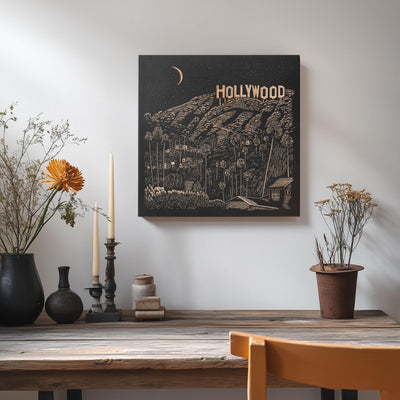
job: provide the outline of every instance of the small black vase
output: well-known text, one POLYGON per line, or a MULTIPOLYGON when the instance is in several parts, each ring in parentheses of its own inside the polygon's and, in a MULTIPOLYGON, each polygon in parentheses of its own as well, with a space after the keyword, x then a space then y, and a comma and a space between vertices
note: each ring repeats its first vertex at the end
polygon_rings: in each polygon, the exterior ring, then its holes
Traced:
POLYGON ((32 324, 37 318, 43 309, 44 299, 43 289, 35 263, 33 254, 29 253, 27 254, 2 254, 0 257, 0 324, 11 325, 19 325, 32 324))
POLYGON ((58 323, 72 323, 78 319, 82 313, 83 309, 83 304, 81 298, 74 292, 70 288, 68 277, 70 266, 59 266, 59 279, 58 290, 49 295, 45 304, 45 309, 47 313, 52 319, 58 323))

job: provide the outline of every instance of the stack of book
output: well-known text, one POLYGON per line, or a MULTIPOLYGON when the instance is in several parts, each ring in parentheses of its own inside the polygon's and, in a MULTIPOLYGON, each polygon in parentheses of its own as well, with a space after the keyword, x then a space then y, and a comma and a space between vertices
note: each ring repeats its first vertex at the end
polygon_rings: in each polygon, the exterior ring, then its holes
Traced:
POLYGON ((138 320, 161 320, 165 319, 165 307, 161 306, 160 297, 156 296, 145 296, 143 297, 139 297, 135 299, 135 318, 138 320))

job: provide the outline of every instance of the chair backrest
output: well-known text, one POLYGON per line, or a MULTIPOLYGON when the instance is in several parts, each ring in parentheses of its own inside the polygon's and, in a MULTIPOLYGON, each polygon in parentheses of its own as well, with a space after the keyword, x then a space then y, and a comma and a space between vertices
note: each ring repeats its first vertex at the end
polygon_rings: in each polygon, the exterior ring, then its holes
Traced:
POLYGON ((400 400, 400 347, 365 346, 353 345, 342 345, 304 342, 280 339, 238 332, 230 332, 231 354, 248 359, 248 400, 266 400, 267 374, 279 377, 314 387, 321 387, 329 389, 369 390, 379 390, 381 394, 381 400, 400 400))

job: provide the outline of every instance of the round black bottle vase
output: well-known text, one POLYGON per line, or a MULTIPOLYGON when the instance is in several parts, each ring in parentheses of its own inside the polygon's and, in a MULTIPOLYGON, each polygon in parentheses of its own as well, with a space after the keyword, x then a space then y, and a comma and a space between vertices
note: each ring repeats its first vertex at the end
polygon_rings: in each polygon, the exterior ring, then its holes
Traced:
POLYGON ((45 306, 46 312, 52 319, 58 323, 72 323, 78 319, 82 313, 83 309, 83 304, 81 298, 74 292, 70 288, 68 276, 70 267, 68 266, 59 266, 59 279, 58 290, 49 295, 46 301, 45 306))
POLYGON ((30 253, 26 254, 2 254, 0 257, 0 324, 11 325, 17 325, 32 324, 37 318, 43 309, 44 299, 43 288, 41 282, 35 263, 33 254, 30 253))

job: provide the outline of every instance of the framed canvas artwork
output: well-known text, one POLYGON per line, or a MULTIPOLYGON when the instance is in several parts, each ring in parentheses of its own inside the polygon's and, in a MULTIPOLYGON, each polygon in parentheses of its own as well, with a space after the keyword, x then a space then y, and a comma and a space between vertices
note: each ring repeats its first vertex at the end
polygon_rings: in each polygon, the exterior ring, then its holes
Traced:
POLYGON ((299 216, 300 177, 300 57, 296 55, 275 56, 151 56, 139 56, 139 216, 231 216, 299 216))

